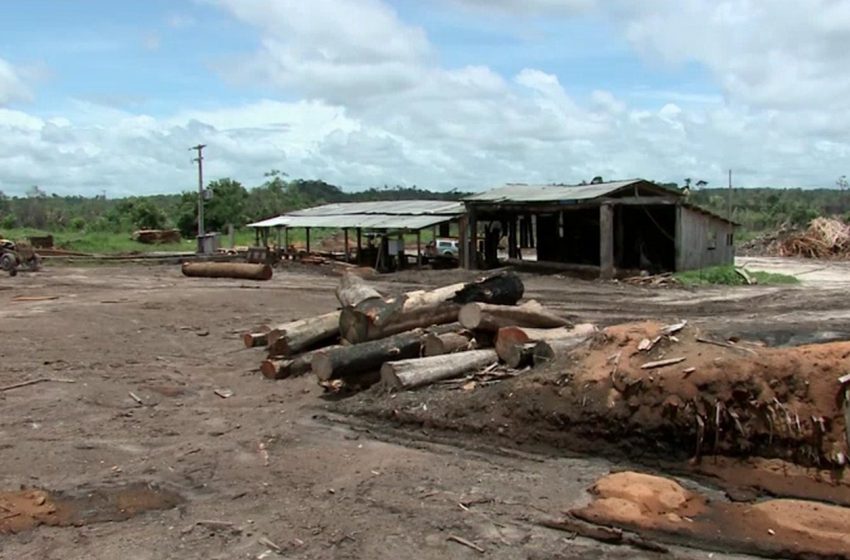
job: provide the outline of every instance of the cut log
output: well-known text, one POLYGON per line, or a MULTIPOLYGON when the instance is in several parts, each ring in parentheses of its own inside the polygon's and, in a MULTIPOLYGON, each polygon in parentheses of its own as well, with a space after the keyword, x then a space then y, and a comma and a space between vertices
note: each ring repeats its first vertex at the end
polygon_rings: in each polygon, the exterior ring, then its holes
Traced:
POLYGON ((477 302, 464 305, 459 312, 459 322, 468 329, 496 332, 501 328, 511 326, 541 328, 554 328, 568 326, 570 321, 547 310, 534 299, 518 306, 496 305, 477 302))
POLYGON ((268 334, 272 328, 267 325, 262 325, 251 331, 244 333, 242 336, 244 344, 247 348, 251 348, 268 345, 268 334))
POLYGON ((530 343, 516 344, 509 348, 504 359, 505 364, 509 367, 515 369, 519 369, 533 364, 533 355, 536 342, 528 342, 530 343))
POLYGON ((340 333, 344 339, 354 344, 378 339, 412 329, 456 322, 461 304, 473 301, 482 301, 486 303, 513 304, 522 297, 523 287, 521 280, 514 273, 502 273, 474 283, 449 285, 429 291, 414 291, 395 298, 383 299, 370 298, 355 306, 343 309, 340 318, 340 333))
POLYGON ((355 307, 364 302, 371 299, 381 299, 383 296, 375 289, 369 285, 359 276, 350 272, 346 272, 336 290, 336 296, 342 307, 355 307))
MULTIPOLYGON (((311 369, 311 365, 313 357, 316 351, 299 354, 291 358, 277 359, 267 359, 261 363, 260 370, 264 377, 271 379, 281 379, 299 376, 308 373, 311 369)), ((330 347, 321 350, 329 350, 330 347)))
POLYGON ((325 350, 318 350, 313 356, 311 365, 314 373, 320 381, 325 381, 338 378, 351 378, 367 372, 379 370, 382 364, 390 360, 406 359, 417 357, 421 354, 422 345, 427 332, 421 329, 417 329, 399 334, 383 339, 325 350))
POLYGON ((423 345, 423 352, 424 356, 434 356, 448 354, 472 349, 477 344, 471 338, 471 332, 452 333, 438 334, 430 333, 426 335, 423 345))
MULTIPOLYGON (((533 363, 536 368, 554 361, 566 361, 570 353, 585 342, 595 331, 590 324, 585 326, 589 327, 585 333, 576 333, 576 336, 567 338, 551 340, 544 340, 536 342, 533 354, 533 363)), ((579 325, 575 328, 583 327, 586 325, 579 325)))
POLYGON ((585 338, 594 332, 595 326, 587 324, 581 324, 571 328, 540 329, 516 327, 504 327, 499 330, 496 338, 495 347, 500 359, 507 360, 511 355, 514 345, 547 340, 567 339, 577 337, 585 338))
POLYGON ((388 387, 392 389, 409 389, 456 377, 464 373, 487 366, 497 361, 498 357, 494 349, 485 349, 457 353, 449 355, 436 356, 388 362, 381 367, 381 380, 388 387))
POLYGON ((182 272, 185 276, 192 277, 227 278, 258 280, 262 281, 271 279, 273 274, 272 266, 265 264, 241 263, 223 262, 197 262, 193 263, 187 262, 182 264, 182 272))
POLYGON ((336 340, 339 335, 339 311, 335 311, 324 314, 287 323, 274 328, 268 333, 269 355, 288 357, 313 348, 321 344, 328 343, 336 340))

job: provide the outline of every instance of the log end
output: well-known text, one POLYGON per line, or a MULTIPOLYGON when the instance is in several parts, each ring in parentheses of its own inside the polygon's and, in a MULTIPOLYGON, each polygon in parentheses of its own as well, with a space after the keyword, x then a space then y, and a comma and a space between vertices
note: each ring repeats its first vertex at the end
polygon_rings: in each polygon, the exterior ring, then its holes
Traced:
POLYGON ((514 346, 529 342, 529 339, 523 329, 516 327, 503 327, 498 330, 495 342, 495 348, 500 359, 505 362, 509 358, 514 346))
POLYGON ((270 379, 280 379, 278 363, 274 360, 268 359, 262 362, 260 366, 260 371, 265 378, 270 379))
POLYGON ((397 390, 402 388, 402 384, 397 375, 394 366, 388 362, 381 367, 380 373, 381 383, 387 388, 391 390, 397 390))
POLYGON ((477 329, 480 324, 482 314, 480 306, 475 303, 464 304, 461 308, 458 315, 458 319, 461 325, 466 328, 472 330, 477 329))

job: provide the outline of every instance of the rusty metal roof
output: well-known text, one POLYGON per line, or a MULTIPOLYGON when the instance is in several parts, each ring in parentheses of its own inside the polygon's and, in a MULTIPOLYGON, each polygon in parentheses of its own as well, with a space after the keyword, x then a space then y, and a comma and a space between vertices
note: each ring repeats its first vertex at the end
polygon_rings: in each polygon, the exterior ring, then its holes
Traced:
POLYGON ((295 211, 273 218, 254 223, 247 226, 256 228, 283 227, 364 228, 369 229, 421 229, 454 219, 465 212, 464 203, 455 201, 433 200, 401 200, 326 204, 321 206, 295 211))
MULTIPOLYGON (((534 202, 561 202, 590 200, 606 196, 634 185, 649 185, 650 183, 642 179, 631 179, 627 180, 585 185, 542 185, 510 184, 468 197, 464 200, 472 203, 481 202, 493 203, 504 202, 529 203, 534 202)), ((670 190, 656 185, 651 185, 659 189, 670 190)), ((680 195, 678 192, 668 191, 672 194, 680 195)))

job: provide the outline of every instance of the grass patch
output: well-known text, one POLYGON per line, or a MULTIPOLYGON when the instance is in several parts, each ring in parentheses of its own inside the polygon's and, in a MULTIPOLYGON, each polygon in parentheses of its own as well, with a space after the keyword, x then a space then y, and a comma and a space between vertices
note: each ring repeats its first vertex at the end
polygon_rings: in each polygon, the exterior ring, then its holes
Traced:
MULTIPOLYGON (((726 285, 733 286, 746 284, 744 278, 738 274, 733 266, 720 266, 683 272, 675 274, 675 278, 685 286, 714 285, 726 285)), ((799 279, 794 276, 763 271, 753 271, 747 270, 750 276, 756 280, 759 285, 799 284, 799 279)))

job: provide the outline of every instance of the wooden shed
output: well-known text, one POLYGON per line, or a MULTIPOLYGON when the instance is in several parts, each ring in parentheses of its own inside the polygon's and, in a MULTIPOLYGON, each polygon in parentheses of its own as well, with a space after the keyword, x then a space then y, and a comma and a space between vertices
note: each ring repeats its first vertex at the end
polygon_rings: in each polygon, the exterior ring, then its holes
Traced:
POLYGON ((511 184, 472 196, 464 200, 467 212, 461 229, 462 263, 466 268, 493 267, 502 262, 534 262, 551 267, 588 271, 605 278, 637 271, 670 272, 733 264, 735 223, 689 203, 683 193, 642 179, 583 185, 539 185, 511 184))

